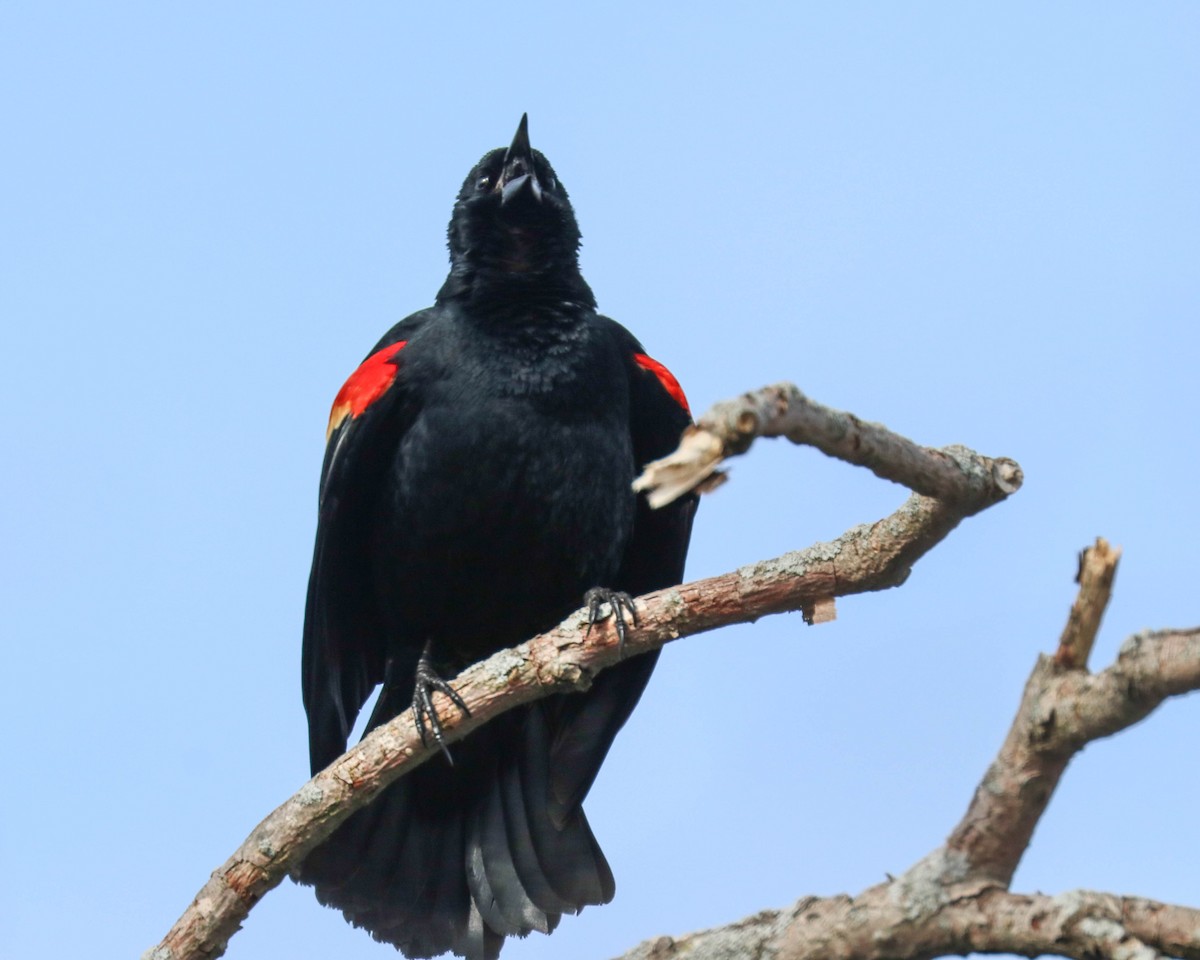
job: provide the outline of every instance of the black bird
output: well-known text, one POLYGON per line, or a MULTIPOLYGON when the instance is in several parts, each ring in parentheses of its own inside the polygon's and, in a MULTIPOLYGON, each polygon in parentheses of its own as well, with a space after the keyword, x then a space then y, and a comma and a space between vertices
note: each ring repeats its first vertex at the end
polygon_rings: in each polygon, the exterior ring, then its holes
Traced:
MULTIPOLYGON (((491 151, 470 171, 458 195, 448 230, 451 270, 433 305, 406 318, 384 335, 338 393, 330 417, 303 640, 303 690, 314 774, 342 754, 356 717, 375 686, 383 685, 367 728, 373 729, 412 705, 420 726, 441 742, 430 699, 435 690, 456 699, 446 680, 471 663, 556 625, 587 598, 594 619, 600 601, 610 602, 621 622, 628 597, 681 582, 695 504, 694 496, 655 512, 630 488, 642 465, 671 451, 691 417, 678 382, 624 327, 601 315, 578 266, 579 229, 565 190, 542 153, 531 149, 524 116, 510 147, 491 151)), ((420 766, 343 824, 296 872, 323 902, 414 959, 451 951, 469 958, 496 958, 506 936, 553 931, 561 916, 613 898, 614 878, 581 807, 607 752, 648 682, 658 655, 645 653, 599 674, 588 692, 551 697, 510 711, 453 745, 453 763, 437 758, 420 766)))

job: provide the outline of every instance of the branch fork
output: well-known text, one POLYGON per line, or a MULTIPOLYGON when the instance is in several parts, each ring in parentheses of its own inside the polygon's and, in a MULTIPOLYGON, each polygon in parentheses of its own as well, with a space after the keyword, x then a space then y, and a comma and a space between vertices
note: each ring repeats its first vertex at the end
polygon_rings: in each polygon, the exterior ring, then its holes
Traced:
POLYGON ((789 909, 763 912, 740 923, 679 938, 661 937, 638 946, 619 960, 712 960, 729 955, 770 955, 779 960, 914 960, 978 952, 1004 952, 1033 957, 1049 954, 1086 960, 1156 960, 1165 957, 1200 960, 1200 909, 1090 891, 1071 891, 1054 896, 1011 893, 1011 879, 1071 758, 1088 744, 1136 724, 1169 698, 1200 689, 1200 628, 1142 632, 1126 640, 1114 664, 1096 674, 1088 673, 1086 661, 1108 601, 1120 552, 1101 538, 1080 555, 1079 590, 1055 656, 1040 656, 1026 685, 1015 720, 963 816, 946 841, 903 874, 853 897, 806 897, 789 909))

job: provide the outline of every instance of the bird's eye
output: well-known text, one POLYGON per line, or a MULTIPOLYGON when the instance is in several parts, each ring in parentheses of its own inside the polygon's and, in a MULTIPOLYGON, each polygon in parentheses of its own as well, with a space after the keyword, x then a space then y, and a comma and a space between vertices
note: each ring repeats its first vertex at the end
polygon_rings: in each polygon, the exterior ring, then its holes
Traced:
POLYGON ((492 181, 491 177, 487 175, 483 175, 476 181, 476 189, 479 191, 487 190, 491 185, 492 181))
POLYGON ((549 190, 552 191, 556 190, 558 183, 556 179, 553 175, 549 175, 547 185, 549 190))

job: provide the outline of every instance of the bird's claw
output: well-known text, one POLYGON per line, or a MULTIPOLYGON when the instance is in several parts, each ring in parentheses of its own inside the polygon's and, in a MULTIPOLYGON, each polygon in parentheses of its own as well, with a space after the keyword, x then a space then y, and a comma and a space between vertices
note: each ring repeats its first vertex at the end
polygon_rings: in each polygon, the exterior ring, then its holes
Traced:
POLYGON ((461 711, 464 717, 470 717, 471 713, 465 702, 449 683, 440 677, 427 659, 427 654, 423 654, 418 663, 416 671, 412 707, 415 722, 422 744, 427 746, 430 733, 449 763, 453 766, 453 760, 444 739, 443 729, 432 700, 432 692, 441 692, 461 711))
POLYGON ((633 599, 628 593, 601 587, 589 589, 585 595, 585 602, 588 612, 588 626, 585 636, 589 635, 593 625, 602 619, 601 610, 604 604, 608 604, 614 617, 618 641, 618 653, 623 654, 628 628, 627 618, 635 628, 638 624, 637 610, 633 599))

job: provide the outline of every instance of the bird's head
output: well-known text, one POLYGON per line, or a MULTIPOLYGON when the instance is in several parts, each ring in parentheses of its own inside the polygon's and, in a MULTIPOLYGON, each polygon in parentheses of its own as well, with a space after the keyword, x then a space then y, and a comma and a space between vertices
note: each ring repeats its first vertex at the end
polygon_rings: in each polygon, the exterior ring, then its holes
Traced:
POLYGON ((458 195, 449 226, 448 241, 453 274, 473 273, 484 279, 568 280, 578 276, 578 252, 581 236, 567 193, 546 158, 529 144, 527 116, 523 116, 510 146, 489 151, 470 171, 458 195))

